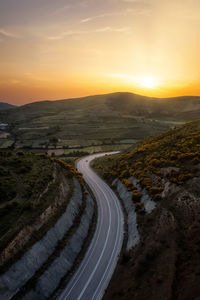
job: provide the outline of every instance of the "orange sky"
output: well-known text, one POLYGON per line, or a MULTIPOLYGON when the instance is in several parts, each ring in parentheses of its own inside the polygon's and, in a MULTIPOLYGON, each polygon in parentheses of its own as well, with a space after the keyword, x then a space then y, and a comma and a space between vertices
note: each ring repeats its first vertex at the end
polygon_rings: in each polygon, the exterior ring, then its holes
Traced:
POLYGON ((119 91, 133 92, 151 96, 164 97, 182 95, 200 95, 200 0, 142 0, 56 0, 5 0, 0 0, 0 101, 18 104, 47 99, 57 99, 119 91))

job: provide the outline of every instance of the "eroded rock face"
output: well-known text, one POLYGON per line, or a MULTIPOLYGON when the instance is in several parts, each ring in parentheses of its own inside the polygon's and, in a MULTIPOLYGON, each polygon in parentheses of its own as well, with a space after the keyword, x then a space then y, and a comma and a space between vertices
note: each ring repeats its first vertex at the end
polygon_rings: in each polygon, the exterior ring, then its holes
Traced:
POLYGON ((34 274, 42 265, 53 252, 59 240, 61 240, 65 234, 73 224, 74 218, 78 215, 80 206, 82 202, 82 192, 80 184, 77 179, 74 179, 74 191, 71 199, 64 213, 58 220, 54 226, 44 235, 42 239, 33 245, 33 247, 28 250, 23 257, 10 267, 10 269, 0 277, 0 298, 6 300, 11 298, 34 274))
POLYGON ((128 192, 125 186, 120 180, 115 180, 112 185, 115 187, 121 199, 122 200, 127 213, 128 232, 128 236, 127 247, 126 246, 127 252, 139 242, 139 235, 137 227, 137 218, 133 201, 131 199, 131 192, 128 192))
POLYGON ((164 191, 163 189, 162 196, 163 198, 172 197, 172 198, 175 197, 176 197, 176 196, 180 191, 181 188, 175 184, 171 183, 170 182, 165 180, 164 178, 162 181, 162 186, 164 186, 164 191))
POLYGON ((122 259, 112 279, 104 298, 106 300, 114 299, 117 300, 125 299, 146 300, 168 300, 175 299, 179 300, 198 299, 200 292, 199 278, 200 254, 200 240, 199 236, 200 228, 200 214, 199 177, 194 177, 188 181, 185 185, 178 185, 171 183, 165 179, 161 180, 164 188, 162 195, 163 199, 150 214, 142 215, 138 216, 137 220, 140 237, 140 242, 128 252, 128 256, 122 259))
POLYGON ((185 187, 188 191, 189 192, 193 194, 198 198, 200 197, 200 177, 195 177, 193 178, 187 182, 186 187, 185 187))
POLYGON ((144 188, 142 188, 135 177, 130 177, 129 180, 137 187, 138 191, 142 193, 141 201, 144 205, 144 210, 145 208, 146 213, 151 213, 151 212, 156 206, 156 204, 151 198, 147 192, 148 191, 144 188))
POLYGON ((62 277, 66 275, 73 265, 74 262, 81 249, 85 239, 87 237, 92 218, 94 211, 94 203, 91 197, 89 195, 86 200, 86 207, 79 226, 67 245, 62 251, 57 259, 56 258, 49 267, 42 275, 37 282, 35 290, 31 290, 23 299, 25 300, 36 299, 45 299, 49 297, 52 293, 58 286, 62 277))
MULTIPOLYGON (((127 191, 126 187, 125 186, 120 180, 117 179, 113 181, 112 186, 115 188, 119 195, 122 201, 127 213, 128 233, 128 238, 126 250, 128 251, 132 249, 135 245, 137 245, 140 239, 138 229, 137 220, 137 216, 134 203, 131 198, 131 192, 127 191)), ((146 189, 142 189, 140 185, 138 184, 136 179, 134 177, 130 177, 129 180, 130 181, 137 187, 138 191, 142 193, 141 201, 144 205, 144 210, 145 208, 146 213, 150 213, 155 207, 156 206, 155 202, 151 199, 147 193, 146 189)))

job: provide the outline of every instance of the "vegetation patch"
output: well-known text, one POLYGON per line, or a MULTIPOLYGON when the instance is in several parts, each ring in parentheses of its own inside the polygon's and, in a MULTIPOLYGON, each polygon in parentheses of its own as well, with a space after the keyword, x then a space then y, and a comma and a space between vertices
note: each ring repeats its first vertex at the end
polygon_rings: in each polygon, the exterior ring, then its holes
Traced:
MULTIPOLYGON (((27 226, 33 226, 36 219, 52 204, 54 204, 56 196, 58 195, 61 176, 65 176, 71 186, 70 192, 72 189, 72 179, 75 175, 82 186, 83 184, 82 174, 76 171, 71 164, 49 157, 43 154, 32 155, 20 151, 16 153, 10 152, 0 152, 0 172, 1 176, 0 189, 0 214, 1 218, 0 239, 0 248, 2 252, 17 235, 23 229, 27 226)), ((70 194, 69 194, 65 201, 56 208, 56 210, 44 225, 36 232, 34 231, 29 240, 28 244, 21 250, 3 265, 1 267, 1 272, 3 272, 11 263, 22 255, 27 247, 29 247, 43 235, 55 222, 66 207, 66 203, 70 194)))
POLYGON ((98 158, 93 164, 94 166, 103 177, 110 182, 117 177, 124 183, 128 191, 134 190, 134 185, 127 179, 133 175, 137 179, 141 186, 145 188, 154 200, 158 201, 162 199, 162 194, 164 187, 164 183, 168 181, 182 187, 187 182, 194 177, 194 165, 195 165, 200 163, 200 121, 194 121, 168 131, 161 135, 152 137, 146 139, 133 149, 120 155, 116 155, 112 158, 108 157, 102 158, 98 158), (170 169, 166 172, 163 172, 163 169, 170 169))

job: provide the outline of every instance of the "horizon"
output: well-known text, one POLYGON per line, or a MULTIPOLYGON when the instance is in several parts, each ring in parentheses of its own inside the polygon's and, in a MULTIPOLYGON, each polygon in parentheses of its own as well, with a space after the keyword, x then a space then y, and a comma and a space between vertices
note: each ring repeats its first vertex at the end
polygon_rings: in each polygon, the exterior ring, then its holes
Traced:
POLYGON ((83 97, 90 95, 104 94, 116 92, 131 92, 150 97, 165 98, 183 96, 193 96, 200 95, 200 71, 198 67, 200 59, 200 42, 198 38, 200 31, 200 3, 196 0, 189 4, 187 0, 171 0, 166 3, 161 0, 103 0, 99 2, 95 0, 60 0, 56 1, 50 0, 20 0, 16 2, 12 0, 0 1, 0 51, 1 57, 0 84, 0 99, 4 102, 20 105, 37 101, 64 99, 83 97))
POLYGON ((3 103, 13 105, 19 107, 25 105, 34 103, 47 102, 52 102, 70 100, 74 100, 87 98, 92 97, 108 95, 121 94, 131 94, 142 97, 146 97, 150 99, 152 98, 153 100, 158 99, 175 99, 187 97, 188 98, 195 98, 195 97, 199 98, 200 96, 200 95, 185 95, 177 96, 163 97, 159 97, 147 96, 143 94, 137 94, 133 92, 121 92, 117 91, 119 92, 104 93, 100 94, 94 94, 77 97, 73 97, 56 99, 45 99, 41 100, 29 101, 26 102, 21 104, 19 103, 15 104, 10 101, 11 102, 6 102, 0 99, 0 103, 3 103))

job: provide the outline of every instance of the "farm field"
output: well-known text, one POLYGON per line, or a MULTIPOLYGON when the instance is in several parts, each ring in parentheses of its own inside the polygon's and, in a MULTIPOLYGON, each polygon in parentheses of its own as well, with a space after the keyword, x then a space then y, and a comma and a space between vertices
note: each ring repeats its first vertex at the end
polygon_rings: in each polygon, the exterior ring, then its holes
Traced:
POLYGON ((62 155, 69 156, 74 156, 74 153, 78 154, 78 153, 82 154, 83 152, 86 154, 91 154, 100 152, 115 151, 122 151, 127 149, 131 147, 133 145, 131 144, 120 144, 116 145, 109 145, 93 146, 80 148, 64 149, 56 149, 48 150, 48 155, 52 155, 53 152, 55 155, 56 156, 64 156, 62 155))
POLYGON ((166 98, 165 99, 151 98, 129 93, 115 93, 112 94, 93 96, 88 97, 56 101, 44 101, 32 103, 6 111, 0 111, 0 121, 8 124, 7 130, 1 133, 4 138, 0 139, 0 149, 20 150, 37 153, 42 152, 57 156, 79 157, 86 154, 114 150, 125 150, 139 141, 146 137, 161 133, 170 128, 176 127, 188 120, 196 119, 199 115, 200 97, 194 97, 166 98))
POLYGON ((6 133, 10 133, 9 140, 15 140, 14 148, 44 149, 63 148, 72 148, 87 147, 111 144, 133 144, 137 141, 151 135, 158 134, 170 128, 178 125, 188 120, 196 119, 199 114, 199 97, 193 97, 167 98, 165 99, 151 98, 129 93, 116 93, 110 94, 55 101, 44 101, 32 103, 6 111, 0 111, 0 121, 8 124, 8 129, 6 133), (196 105, 194 110, 194 103, 196 105))

